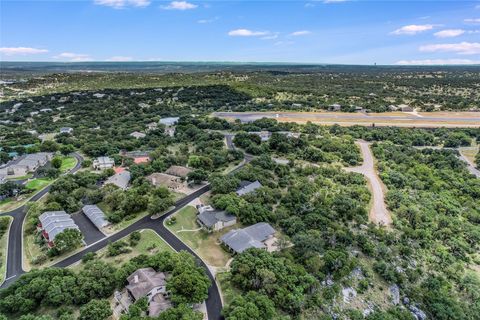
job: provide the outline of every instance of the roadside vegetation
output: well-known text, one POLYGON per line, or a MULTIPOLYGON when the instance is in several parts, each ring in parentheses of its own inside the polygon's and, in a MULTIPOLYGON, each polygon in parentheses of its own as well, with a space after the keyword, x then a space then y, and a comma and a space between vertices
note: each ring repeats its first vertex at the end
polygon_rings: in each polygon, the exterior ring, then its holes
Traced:
POLYGON ((6 267, 7 257, 7 253, 8 229, 11 222, 12 218, 7 216, 8 217, 0 217, 0 284, 3 283, 5 277, 6 267))
MULTIPOLYGON (((141 255, 131 259, 127 262, 120 265, 99 260, 94 257, 85 262, 80 270, 76 271, 66 268, 49 268, 41 270, 34 270, 21 276, 19 280, 6 289, 0 290, 0 313, 13 317, 30 314, 32 319, 37 319, 34 315, 38 312, 40 307, 50 309, 51 313, 38 318, 43 320, 58 319, 76 319, 72 312, 80 307, 80 319, 91 319, 92 311, 97 315, 97 319, 105 319, 111 315, 110 305, 104 301, 112 295, 115 289, 120 289, 125 286, 127 277, 136 270, 140 268, 151 267, 157 271, 168 272, 172 274, 167 285, 174 307, 163 313, 158 319, 163 320, 186 319, 202 319, 201 315, 186 306, 205 300, 210 282, 203 269, 196 265, 194 257, 185 252, 175 253, 164 251, 151 256, 141 255), (99 311, 102 316, 98 316, 99 311)), ((122 319, 148 319, 139 315, 146 311, 145 306, 135 304, 122 319)))

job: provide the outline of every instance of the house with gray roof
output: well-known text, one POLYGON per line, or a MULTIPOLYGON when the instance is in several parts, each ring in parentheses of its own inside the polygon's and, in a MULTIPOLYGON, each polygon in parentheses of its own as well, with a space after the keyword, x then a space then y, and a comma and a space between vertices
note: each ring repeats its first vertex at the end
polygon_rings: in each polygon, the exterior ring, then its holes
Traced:
POLYGON ((107 169, 112 168, 115 164, 114 159, 106 156, 102 156, 104 157, 97 157, 93 162, 93 168, 99 170, 107 169))
POLYGON ((148 307, 148 316, 155 317, 172 306, 168 293, 166 289, 169 275, 163 272, 157 272, 152 267, 139 269, 134 272, 127 278, 128 284, 126 287, 128 293, 134 302, 144 297, 147 297, 148 307))
POLYGON ((245 228, 232 230, 227 233, 220 238, 220 241, 230 250, 235 253, 241 253, 246 250, 250 248, 267 249, 267 245, 265 243, 268 239, 272 238, 275 233, 275 230, 269 224, 264 222, 261 222, 245 228))
POLYGON ((223 210, 217 210, 209 206, 205 206, 201 205, 197 207, 199 213, 197 216, 197 221, 200 226, 205 230, 209 232, 218 231, 226 227, 234 225, 237 221, 235 216, 230 214, 223 210))
POLYGON ((104 213, 98 206, 94 205, 85 205, 82 209, 83 212, 95 226, 99 229, 100 229, 109 225, 110 224, 106 219, 106 217, 104 213))
POLYGON ((167 117, 159 120, 159 123, 164 125, 168 127, 168 126, 172 126, 178 123, 179 117, 167 117))
POLYGON ((45 239, 50 247, 54 246, 55 237, 62 232, 68 229, 76 229, 80 231, 79 227, 75 223, 68 213, 64 211, 48 211, 43 213, 39 216, 39 220, 38 229, 42 231, 42 234, 45 239))
POLYGON ((61 128, 60 129, 60 133, 63 134, 63 133, 70 134, 73 132, 73 128, 69 127, 63 127, 61 128))
POLYGON ((245 181, 241 181, 240 183, 240 187, 236 190, 236 194, 239 196, 244 196, 242 195, 248 194, 254 191, 262 186, 258 180, 257 180, 253 182, 245 181))
POLYGON ((128 187, 131 177, 131 176, 130 172, 125 170, 119 173, 117 173, 110 177, 105 181, 104 185, 111 184, 115 185, 120 188, 124 190, 126 190, 128 187))
POLYGON ((131 136, 137 139, 145 138, 147 136, 145 135, 147 134, 136 131, 133 131, 135 132, 130 133, 130 137, 131 136))
POLYGON ((36 171, 39 167, 43 166, 52 159, 54 153, 42 152, 38 152, 40 153, 28 154, 23 156, 4 165, 0 167, 0 174, 5 175, 11 177, 18 177, 27 175, 30 172, 36 171))

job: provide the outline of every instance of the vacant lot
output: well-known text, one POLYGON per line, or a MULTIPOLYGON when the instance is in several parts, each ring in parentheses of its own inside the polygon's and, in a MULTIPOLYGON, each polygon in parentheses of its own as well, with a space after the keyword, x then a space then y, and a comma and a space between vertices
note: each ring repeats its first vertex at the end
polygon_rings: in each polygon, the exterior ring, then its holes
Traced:
POLYGON ((199 225, 196 222, 196 209, 191 206, 187 206, 175 214, 176 223, 167 226, 173 233, 194 250, 211 266, 220 267, 224 267, 231 256, 218 244, 218 238, 232 228, 227 228, 218 232, 208 233, 200 229, 199 225))
MULTIPOLYGON (((106 262, 115 264, 116 266, 121 265, 128 261, 134 257, 144 254, 148 255, 152 255, 157 253, 161 251, 168 251, 175 252, 155 231, 149 229, 145 229, 140 231, 141 237, 139 242, 134 246, 127 246, 130 252, 117 255, 118 256, 108 256, 107 252, 108 246, 96 252, 98 258, 106 262)), ((117 241, 123 241, 129 244, 129 235, 117 241)), ((80 269, 82 264, 77 264, 71 267, 74 269, 80 269)))

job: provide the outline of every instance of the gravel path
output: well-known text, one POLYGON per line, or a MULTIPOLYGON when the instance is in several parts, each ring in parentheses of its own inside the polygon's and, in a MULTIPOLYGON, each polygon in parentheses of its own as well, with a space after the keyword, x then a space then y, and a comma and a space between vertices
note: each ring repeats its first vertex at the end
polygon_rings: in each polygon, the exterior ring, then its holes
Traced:
POLYGON ((472 174, 476 176, 478 178, 480 178, 480 170, 475 168, 475 164, 468 158, 464 155, 463 155, 461 151, 459 149, 459 158, 465 162, 466 162, 468 171, 472 174))
POLYGON ((373 204, 370 211, 369 216, 370 221, 378 224, 391 225, 392 221, 391 216, 385 205, 384 196, 384 186, 377 173, 375 166, 374 158, 368 142, 361 140, 357 141, 357 143, 360 147, 363 159, 363 163, 361 166, 350 168, 344 168, 350 172, 354 172, 363 174, 368 179, 373 197, 373 204))

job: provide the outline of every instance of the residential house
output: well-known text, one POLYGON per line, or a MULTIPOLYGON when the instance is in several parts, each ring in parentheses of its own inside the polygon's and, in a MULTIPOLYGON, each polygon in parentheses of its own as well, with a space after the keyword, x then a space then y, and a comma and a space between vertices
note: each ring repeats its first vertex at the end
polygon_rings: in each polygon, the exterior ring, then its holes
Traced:
POLYGON ((164 131, 164 134, 171 137, 174 137, 176 130, 176 128, 174 127, 166 127, 164 131))
POLYGON ((85 205, 82 209, 83 212, 95 226, 99 229, 100 229, 109 225, 109 220, 108 222, 104 213, 98 206, 94 205, 85 205))
POLYGON ((267 245, 265 242, 273 237, 275 233, 275 231, 269 224, 264 222, 261 222, 245 228, 232 230, 227 233, 220 238, 220 241, 230 250, 235 253, 241 253, 246 250, 250 248, 267 249, 267 245))
POLYGON ((394 105, 389 105, 388 108, 389 111, 397 111, 398 109, 398 107, 394 105))
POLYGON ((175 126, 177 123, 179 119, 179 117, 166 117, 168 118, 163 118, 159 120, 159 123, 164 125, 165 127, 164 133, 168 136, 173 137, 175 133, 175 126))
POLYGON ((145 178, 155 186, 162 186, 172 190, 176 190, 179 189, 184 186, 183 181, 182 183, 182 178, 164 173, 153 173, 145 178))
POLYGON ((329 108, 330 110, 335 111, 340 111, 341 109, 341 105, 339 104, 335 104, 337 103, 330 105, 329 108))
POLYGON ((24 176, 31 172, 35 172, 39 167, 43 166, 52 159, 54 153, 43 152, 39 152, 41 153, 28 154, 15 161, 9 163, 0 168, 0 173, 12 177, 17 177, 24 176))
POLYGON ((60 134, 71 134, 73 132, 73 128, 69 127, 63 127, 61 128, 60 129, 60 134))
POLYGON ((182 166, 171 165, 164 173, 185 179, 192 170, 192 169, 182 166))
POLYGON ((147 130, 149 131, 157 129, 158 125, 156 122, 150 122, 152 123, 148 123, 147 126, 147 130))
POLYGON ((240 187, 236 190, 236 194, 240 196, 253 192, 257 189, 261 187, 262 187, 261 183, 257 180, 253 182, 245 181, 241 181, 240 183, 240 187))
POLYGON ((124 170, 121 172, 117 173, 110 177, 105 181, 104 185, 111 184, 115 185, 121 189, 126 190, 128 187, 131 177, 130 171, 124 170))
POLYGON ((301 133, 299 132, 282 131, 281 131, 279 131, 276 133, 284 135, 289 138, 296 138, 298 139, 300 137, 301 133))
POLYGON ((172 307, 172 304, 169 298, 169 295, 166 289, 169 276, 169 274, 162 272, 157 272, 152 268, 143 268, 137 270, 127 278, 128 283, 126 289, 133 302, 145 297, 147 298, 148 308, 147 313, 149 317, 157 317, 162 312, 172 307))
POLYGON ((43 113, 50 112, 54 111, 50 108, 45 108, 38 110, 43 113))
POLYGON ((269 140, 271 136, 271 132, 267 131, 262 131, 258 132, 250 132, 250 134, 252 134, 256 135, 260 137, 262 142, 268 141, 269 140))
POLYGON ((413 112, 414 110, 411 106, 404 104, 400 104, 399 106, 398 104, 398 109, 403 112, 413 112))
POLYGON ((141 132, 136 131, 134 132, 133 132, 129 135, 137 139, 145 138, 146 136, 146 134, 145 133, 141 133, 141 132))
POLYGON ((106 156, 102 156, 104 157, 99 157, 94 160, 93 163, 93 168, 97 170, 98 170, 108 169, 114 167, 115 164, 114 159, 106 156))
POLYGON ((159 120, 159 123, 164 125, 168 127, 168 126, 172 126, 176 125, 179 119, 179 117, 167 117, 159 120))
POLYGON ((62 232, 68 229, 75 229, 80 230, 71 217, 64 211, 48 211, 43 213, 39 217, 39 223, 37 226, 38 230, 41 230, 43 236, 48 243, 49 247, 54 246, 55 237, 62 232))
POLYGON ((226 227, 234 225, 237 221, 235 216, 230 214, 223 210, 217 210, 209 206, 205 206, 201 205, 196 207, 199 212, 197 216, 197 221, 200 226, 205 230, 209 232, 218 231, 226 227))

